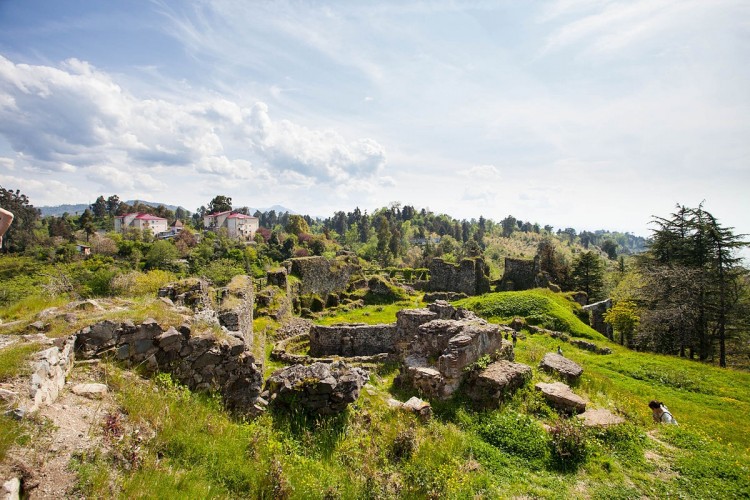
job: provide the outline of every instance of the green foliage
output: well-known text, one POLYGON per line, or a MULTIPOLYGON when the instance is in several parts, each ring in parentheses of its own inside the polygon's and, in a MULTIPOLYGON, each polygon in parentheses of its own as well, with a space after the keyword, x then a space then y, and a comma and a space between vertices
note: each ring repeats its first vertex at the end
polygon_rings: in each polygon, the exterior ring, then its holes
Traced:
POLYGON ((560 418, 550 429, 550 443, 552 460, 556 467, 565 472, 575 471, 586 460, 589 453, 587 441, 586 431, 580 420, 560 418))
POLYGON ((125 274, 117 275, 112 281, 111 285, 113 292, 119 295, 130 297, 149 296, 155 296, 159 289, 176 280, 176 276, 172 272, 156 269, 143 273, 135 271, 125 274))
POLYGON ((0 462, 4 461, 7 455, 8 450, 13 446, 17 444, 21 444, 28 438, 28 430, 26 424, 3 414, 0 414, 0 462))
POLYGON ((589 302, 595 302, 603 298, 602 295, 604 284, 604 271, 603 266, 598 256, 593 251, 587 251, 579 254, 574 260, 571 276, 574 289, 585 292, 589 298, 589 302))
POLYGON ((550 442, 545 430, 541 426, 538 421, 527 415, 511 411, 500 413, 492 413, 483 418, 476 425, 476 432, 483 440, 509 454, 526 461, 533 467, 542 467, 548 460, 550 456, 549 446, 550 442))
POLYGON ((155 242, 147 252, 145 257, 146 269, 156 269, 171 270, 173 261, 178 258, 178 250, 172 242, 165 240, 160 240, 155 242))
POLYGON ((624 300, 618 302, 608 311, 604 315, 604 321, 612 326, 616 333, 620 333, 620 343, 624 344, 626 340, 630 340, 638 325, 640 320, 636 304, 632 301, 624 300))
POLYGON ((0 383, 12 378, 29 372, 29 368, 28 361, 32 354, 36 352, 40 349, 38 344, 30 343, 18 343, 0 350, 0 383))
POLYGON ((217 286, 225 286, 235 275, 245 274, 244 266, 233 260, 229 259, 219 259, 210 262, 206 265, 200 268, 199 273, 207 278, 217 286))
POLYGON ((509 322, 516 317, 523 317, 531 324, 537 324, 549 329, 566 332, 574 336, 595 339, 603 339, 603 336, 581 321, 574 313, 580 306, 560 295, 546 289, 536 289, 516 292, 498 292, 460 300, 455 305, 469 309, 486 318, 499 322, 509 322))

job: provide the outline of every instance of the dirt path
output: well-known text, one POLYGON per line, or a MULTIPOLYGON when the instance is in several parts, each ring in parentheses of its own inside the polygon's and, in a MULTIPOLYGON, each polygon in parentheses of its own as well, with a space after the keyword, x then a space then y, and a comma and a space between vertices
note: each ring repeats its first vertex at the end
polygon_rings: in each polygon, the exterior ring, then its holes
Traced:
POLYGON ((35 419, 38 427, 29 443, 24 447, 16 447, 10 451, 5 468, 12 468, 23 477, 24 490, 29 499, 66 498, 74 497, 74 491, 77 481, 77 473, 70 468, 71 458, 75 455, 99 449, 106 452, 107 444, 104 438, 104 426, 107 416, 116 412, 117 407, 112 394, 108 393, 99 399, 93 399, 72 393, 72 389, 76 384, 101 382, 101 373, 96 365, 90 366, 77 366, 72 372, 65 387, 56 401, 51 405, 40 409, 35 419))

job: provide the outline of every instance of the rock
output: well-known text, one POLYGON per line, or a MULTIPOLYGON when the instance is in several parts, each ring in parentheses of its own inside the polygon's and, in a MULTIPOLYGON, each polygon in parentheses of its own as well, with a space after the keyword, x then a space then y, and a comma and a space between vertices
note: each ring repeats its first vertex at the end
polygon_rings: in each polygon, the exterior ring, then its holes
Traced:
POLYGON ((600 354, 611 354, 612 350, 608 347, 600 347, 594 343, 579 339, 575 339, 570 341, 571 344, 583 349, 600 354))
POLYGON ((408 410, 414 413, 419 416, 421 420, 425 421, 430 419, 432 416, 432 409, 430 403, 422 400, 416 397, 412 397, 403 404, 403 408, 408 410))
POLYGON ((28 412, 23 408, 17 408, 15 409, 9 410, 5 412, 5 415, 16 420, 22 420, 28 412))
POLYGON ((95 383, 85 383, 81 384, 77 384, 72 388, 72 392, 77 395, 86 397, 90 399, 101 399, 108 392, 108 388, 105 384, 95 383))
POLYGON ((0 500, 18 500, 20 497, 20 489, 21 483, 19 478, 12 478, 11 480, 5 481, 0 489, 0 500))
POLYGON ((581 397, 572 392, 569 386, 561 382, 547 383, 540 382, 535 385, 536 389, 541 391, 546 399, 555 407, 563 411, 570 413, 581 413, 585 411, 586 407, 586 401, 581 397))
POLYGON ((58 315, 60 310, 56 307, 51 307, 43 310, 39 313, 37 314, 37 318, 42 321, 50 319, 58 315))
POLYGON ((583 413, 576 416, 583 421, 584 426, 591 427, 605 427, 622 424, 626 421, 620 416, 614 414, 606 409, 588 409, 583 413))
POLYGON ((576 382, 584 371, 578 364, 559 354, 547 352, 540 363, 539 367, 547 372, 556 373, 565 379, 569 382, 576 382))
POLYGON ((5 402, 11 404, 18 400, 18 393, 10 390, 0 388, 0 400, 5 402))
POLYGON ((524 318, 519 317, 515 317, 511 322, 509 325, 511 328, 517 332, 520 332, 522 328, 526 325, 526 322, 524 318))
POLYGON ((525 384, 532 376, 532 368, 526 365, 505 360, 501 360, 493 363, 483 370, 472 373, 467 381, 467 395, 481 407, 497 407, 503 398, 525 384))
POLYGON ((366 370, 359 368, 351 368, 341 361, 329 364, 317 362, 307 366, 299 364, 275 371, 266 382, 265 388, 269 393, 271 404, 284 407, 296 408, 300 407, 309 412, 324 415, 338 413, 342 411, 359 397, 359 392, 370 376, 366 370))

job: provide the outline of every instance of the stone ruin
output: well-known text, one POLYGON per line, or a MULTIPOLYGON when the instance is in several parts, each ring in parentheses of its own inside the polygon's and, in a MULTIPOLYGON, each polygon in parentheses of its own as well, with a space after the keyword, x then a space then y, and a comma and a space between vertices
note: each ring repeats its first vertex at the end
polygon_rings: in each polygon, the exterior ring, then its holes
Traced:
POLYGON ((433 258, 429 267, 430 278, 427 284, 427 292, 451 292, 470 296, 479 295, 490 292, 489 268, 480 256, 479 258, 463 259, 458 265, 447 262, 439 258, 433 258))
POLYGON ((298 293, 302 295, 315 294, 325 297, 330 293, 347 291, 346 290, 353 275, 361 274, 362 270, 356 255, 340 255, 333 259, 317 256, 294 258, 284 263, 289 274, 296 276, 300 280, 298 293))
POLYGON ((272 406, 290 409, 302 409, 309 413, 321 415, 328 415, 341 412, 351 403, 357 400, 361 389, 370 377, 368 371, 358 367, 350 367, 340 361, 329 363, 317 362, 307 366, 299 364, 276 370, 266 382, 264 395, 272 406))
POLYGON ((540 271, 538 256, 531 260, 518 259, 506 257, 504 261, 504 274, 500 281, 498 288, 505 291, 532 289, 539 286, 536 278, 540 271))
POLYGON ((513 349, 511 343, 503 339, 503 332, 500 326, 491 324, 469 312, 459 309, 449 319, 432 319, 420 325, 408 343, 407 349, 402 353, 402 366, 399 378, 402 383, 409 383, 427 396, 442 399, 448 398, 456 391, 467 375, 467 369, 484 355, 490 355, 498 359, 513 360, 513 349))
POLYGON ((325 326, 313 325, 309 331, 310 356, 344 356, 349 358, 357 356, 377 356, 385 354, 401 363, 400 382, 412 385, 427 396, 443 399, 451 396, 468 374, 466 369, 484 355, 491 355, 498 359, 513 360, 512 344, 502 338, 511 329, 489 323, 467 310, 455 308, 446 302, 438 301, 423 309, 405 309, 398 312, 396 323, 376 325, 348 324, 325 326))
POLYGON ((590 326, 595 330, 611 339, 612 339, 613 335, 612 327, 604 321, 604 315, 608 310, 612 308, 612 299, 608 299, 610 298, 591 304, 583 306, 583 310, 589 312, 590 316, 590 326))

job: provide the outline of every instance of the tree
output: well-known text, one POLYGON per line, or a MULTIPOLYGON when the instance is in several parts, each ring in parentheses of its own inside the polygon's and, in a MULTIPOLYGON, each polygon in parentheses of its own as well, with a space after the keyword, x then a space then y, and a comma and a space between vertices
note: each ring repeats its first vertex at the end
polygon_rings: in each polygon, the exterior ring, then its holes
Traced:
POLYGON ((289 221, 285 228, 285 231, 298 237, 301 234, 310 232, 309 226, 306 220, 302 216, 298 215, 292 215, 289 217, 289 221))
POLYGON ((89 242, 90 236, 96 232, 93 223, 94 218, 91 211, 87 208, 79 218, 79 227, 85 232, 86 236, 86 241, 89 242))
POLYGON ((612 260, 616 259, 617 255, 617 243, 611 239, 607 239, 602 242, 601 250, 606 253, 609 259, 612 260))
POLYGON ((667 218, 655 217, 652 222, 656 226, 649 251, 641 260, 640 267, 649 284, 641 295, 650 309, 642 318, 640 333, 666 352, 674 352, 684 356, 687 351, 691 357, 697 353, 699 360, 707 360, 713 353, 714 344, 719 343, 719 366, 726 367, 726 343, 740 295, 742 269, 739 265, 740 259, 733 255, 738 248, 748 245, 729 228, 723 227, 712 214, 704 209, 701 203, 696 209, 677 205, 677 211, 667 218))
POLYGON ((618 302, 608 311, 604 315, 604 321, 612 326, 615 332, 620 333, 620 344, 625 345, 626 340, 630 346, 633 335, 640 321, 637 306, 633 301, 624 300, 618 302))
POLYGON ((232 198, 221 195, 218 195, 211 200, 206 209, 206 213, 211 214, 220 212, 231 211, 232 209, 232 198))
POLYGON ((118 210, 121 204, 118 195, 112 195, 106 199, 106 205, 107 211, 110 216, 114 216, 118 214, 118 210))
POLYGON ((517 220, 512 216, 510 215, 501 221, 502 231, 502 235, 505 237, 509 237, 517 228, 517 220))
POLYGON ((108 210, 107 209, 107 203, 104 197, 100 195, 96 200, 94 204, 90 205, 91 212, 92 212, 95 218, 100 219, 104 219, 107 215, 108 210))
POLYGON ((584 291, 588 296, 590 301, 595 301, 602 298, 601 294, 604 286, 604 273, 602 264, 598 256, 593 251, 587 251, 579 254, 574 262, 571 274, 573 285, 576 290, 584 291))
POLYGON ((146 254, 146 269, 169 269, 172 263, 178 256, 178 251, 172 243, 166 240, 159 240, 154 243, 146 254))

